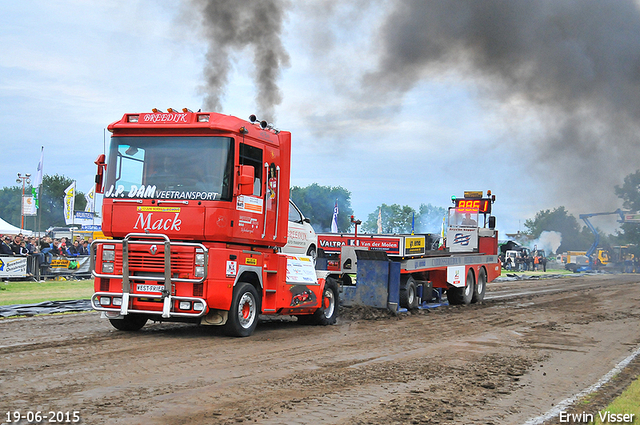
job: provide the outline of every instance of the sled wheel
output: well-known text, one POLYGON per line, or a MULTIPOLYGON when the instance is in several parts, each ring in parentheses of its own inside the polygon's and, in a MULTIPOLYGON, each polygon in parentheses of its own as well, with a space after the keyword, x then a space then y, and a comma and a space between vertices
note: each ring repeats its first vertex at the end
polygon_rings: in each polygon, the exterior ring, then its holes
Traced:
POLYGON ((408 275, 401 277, 400 296, 400 306, 409 310, 415 309, 418 307, 417 286, 413 277, 408 275))
POLYGON ((486 289, 487 278, 485 269, 481 267, 475 287, 473 292, 472 303, 481 303, 483 300, 485 295, 486 289))
POLYGON ((463 304, 467 305, 471 303, 473 297, 475 285, 475 281, 472 269, 469 269, 466 278, 466 284, 464 288, 452 287, 447 289, 447 298, 450 305, 458 305, 463 304))

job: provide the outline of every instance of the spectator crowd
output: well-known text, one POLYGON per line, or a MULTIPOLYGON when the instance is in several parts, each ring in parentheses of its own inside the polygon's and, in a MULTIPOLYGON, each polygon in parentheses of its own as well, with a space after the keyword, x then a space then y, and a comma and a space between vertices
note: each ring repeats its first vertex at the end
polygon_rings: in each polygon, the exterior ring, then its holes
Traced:
POLYGON ((25 236, 22 233, 14 236, 6 235, 0 235, 0 256, 27 257, 28 274, 33 274, 33 267, 39 267, 49 265, 54 257, 62 257, 71 258, 85 256, 89 255, 91 240, 84 240, 81 236, 77 236, 73 241, 65 237, 53 239, 48 236, 41 237, 25 236))

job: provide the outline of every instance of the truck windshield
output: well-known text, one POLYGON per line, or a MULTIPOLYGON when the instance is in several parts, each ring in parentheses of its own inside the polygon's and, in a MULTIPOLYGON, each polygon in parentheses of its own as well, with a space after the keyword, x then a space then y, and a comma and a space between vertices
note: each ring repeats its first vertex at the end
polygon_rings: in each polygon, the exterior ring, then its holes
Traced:
POLYGON ((232 139, 227 137, 164 137, 112 137, 108 163, 105 191, 105 198, 151 198, 158 199, 231 200, 233 161, 233 146, 232 139))
POLYGON ((449 208, 449 226, 476 227, 478 227, 478 211, 470 211, 469 209, 461 208, 449 208))

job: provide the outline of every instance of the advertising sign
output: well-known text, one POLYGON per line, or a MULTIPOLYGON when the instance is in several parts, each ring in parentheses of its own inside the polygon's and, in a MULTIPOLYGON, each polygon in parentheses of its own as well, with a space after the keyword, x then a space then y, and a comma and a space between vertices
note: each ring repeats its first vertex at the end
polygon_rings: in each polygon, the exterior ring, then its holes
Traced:
POLYGON ((27 257, 22 257, 0 256, 0 277, 4 278, 15 277, 25 277, 27 270, 27 257))
POLYGON ((354 235, 335 235, 323 234, 318 236, 318 243, 320 248, 329 253, 339 253, 342 246, 351 246, 364 248, 372 250, 379 250, 384 251, 391 255, 400 255, 401 243, 401 238, 397 237, 361 237, 355 238, 354 235))
POLYGON ((316 284, 317 280, 315 268, 312 260, 310 257, 302 256, 287 256, 286 283, 307 284, 316 284))
POLYGON ((37 214, 37 209, 34 197, 32 196, 24 196, 23 198, 22 209, 22 215, 27 216, 36 216, 37 214))
POLYGON ((75 205, 76 183, 75 181, 65 190, 64 203, 64 211, 65 223, 68 225, 73 223, 73 214, 75 205))
POLYGON ((478 227, 472 227, 452 226, 448 228, 447 237, 447 246, 450 252, 472 252, 478 248, 478 227))

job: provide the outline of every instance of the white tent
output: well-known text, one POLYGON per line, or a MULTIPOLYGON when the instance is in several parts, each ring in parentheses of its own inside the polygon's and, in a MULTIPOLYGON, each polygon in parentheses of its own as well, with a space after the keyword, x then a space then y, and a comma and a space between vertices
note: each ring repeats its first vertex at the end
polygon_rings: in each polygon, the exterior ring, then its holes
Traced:
POLYGON ((25 235, 31 235, 33 231, 27 230, 23 230, 17 227, 10 224, 1 218, 0 219, 0 234, 5 235, 16 235, 21 233, 25 235))

